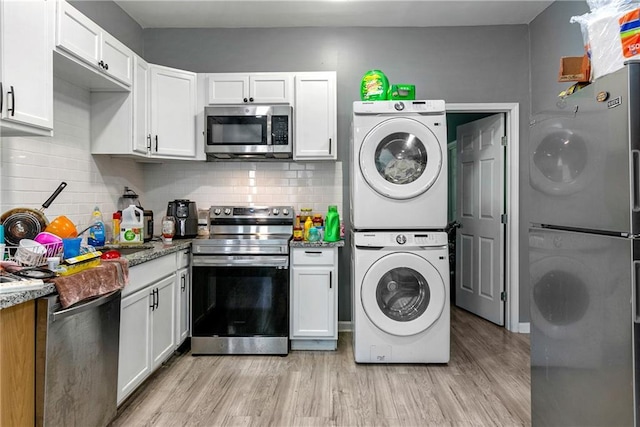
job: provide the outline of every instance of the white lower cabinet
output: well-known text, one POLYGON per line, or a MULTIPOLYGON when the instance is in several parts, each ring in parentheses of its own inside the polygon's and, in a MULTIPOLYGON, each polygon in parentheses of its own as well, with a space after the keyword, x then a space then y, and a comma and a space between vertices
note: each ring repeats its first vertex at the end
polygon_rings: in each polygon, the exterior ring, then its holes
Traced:
POLYGON ((290 303, 290 341, 292 350, 335 350, 337 346, 338 333, 337 324, 337 286, 338 282, 337 253, 337 247, 319 248, 292 248, 291 252, 292 260, 291 264, 290 303))
POLYGON ((120 338, 118 375, 118 389, 117 404, 121 403, 158 367, 172 355, 175 348, 176 338, 175 334, 176 328, 176 267, 175 256, 170 255, 130 268, 130 283, 124 288, 121 309, 120 338))

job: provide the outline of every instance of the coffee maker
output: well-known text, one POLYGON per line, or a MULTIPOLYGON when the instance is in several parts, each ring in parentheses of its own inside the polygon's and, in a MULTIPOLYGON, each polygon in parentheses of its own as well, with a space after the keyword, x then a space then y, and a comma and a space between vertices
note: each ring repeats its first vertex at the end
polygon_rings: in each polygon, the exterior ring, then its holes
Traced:
POLYGON ((196 203, 185 199, 178 199, 173 201, 168 202, 167 211, 166 215, 175 217, 176 231, 174 238, 191 238, 197 236, 198 228, 198 219, 196 203))

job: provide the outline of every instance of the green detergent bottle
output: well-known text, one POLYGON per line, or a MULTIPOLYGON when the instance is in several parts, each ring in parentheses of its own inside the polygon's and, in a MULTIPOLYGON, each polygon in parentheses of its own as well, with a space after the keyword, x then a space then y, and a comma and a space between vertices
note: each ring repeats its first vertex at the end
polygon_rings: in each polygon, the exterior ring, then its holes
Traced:
POLYGON ((339 215, 337 210, 337 206, 333 205, 329 205, 328 212, 325 218, 325 231, 324 240, 327 242, 335 242, 340 240, 340 222, 339 215))
POLYGON ((379 101, 388 99, 389 85, 388 79, 382 71, 378 70, 369 70, 364 75, 361 82, 361 101, 379 101))

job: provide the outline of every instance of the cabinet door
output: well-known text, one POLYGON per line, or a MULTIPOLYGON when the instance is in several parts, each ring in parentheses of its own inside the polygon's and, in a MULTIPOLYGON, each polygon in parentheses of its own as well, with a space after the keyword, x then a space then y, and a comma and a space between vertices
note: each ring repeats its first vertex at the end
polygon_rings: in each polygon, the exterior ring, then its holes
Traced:
POLYGON ((291 83, 292 79, 290 75, 286 74, 261 74, 259 75, 250 75, 249 80, 249 102, 262 103, 291 103, 291 83))
POLYGON ((152 289, 156 289, 155 302, 152 313, 151 334, 151 354, 152 358, 151 365, 153 370, 167 359, 172 353, 175 347, 175 275, 172 275, 152 285, 152 289))
POLYGON ((335 302, 335 274, 333 268, 293 267, 292 272, 292 310, 291 337, 320 338, 337 338, 336 322, 337 322, 335 302))
POLYGON ((154 65, 150 66, 151 89, 150 98, 152 139, 151 144, 152 154, 167 157, 195 157, 195 129, 196 77, 195 73, 154 65))
POLYGON ((100 27, 80 12, 65 1, 58 1, 56 46, 70 53, 94 67, 98 67, 98 64, 101 59, 101 35, 102 31, 100 27))
POLYGON ((248 102, 249 94, 249 76, 244 74, 212 74, 208 76, 207 87, 207 100, 208 104, 235 104, 248 102))
POLYGON ((150 148, 151 138, 149 127, 150 123, 149 104, 150 100, 149 89, 149 64, 137 55, 134 58, 133 91, 133 151, 137 153, 146 154, 150 148))
POLYGON ((177 274, 176 293, 177 296, 176 301, 176 347, 182 344, 189 335, 190 312, 189 308, 191 281, 190 268, 184 268, 179 270, 177 274))
POLYGON ((295 105, 294 109, 295 121, 294 160, 337 160, 336 121, 336 75, 332 72, 323 72, 321 73, 300 73, 295 76, 295 105))
POLYGON ((114 37, 104 31, 102 35, 101 60, 104 64, 103 68, 105 72, 125 84, 130 86, 132 82, 133 62, 134 55, 132 51, 114 37))
POLYGON ((144 289, 122 299, 121 306, 120 336, 119 353, 117 401, 119 405, 151 372, 150 340, 151 320, 151 304, 153 300, 150 295, 150 289, 144 289))
MULTIPOLYGON (((30 132, 26 129, 25 134, 48 135, 53 127, 52 51, 53 22, 50 18, 53 6, 43 0, 33 1, 13 1, 1 0, 0 5, 0 96, 0 117, 6 126, 16 125, 16 129, 20 129, 20 125, 34 126, 43 129, 30 132)), ((4 136, 11 133, 3 128, 4 136)))

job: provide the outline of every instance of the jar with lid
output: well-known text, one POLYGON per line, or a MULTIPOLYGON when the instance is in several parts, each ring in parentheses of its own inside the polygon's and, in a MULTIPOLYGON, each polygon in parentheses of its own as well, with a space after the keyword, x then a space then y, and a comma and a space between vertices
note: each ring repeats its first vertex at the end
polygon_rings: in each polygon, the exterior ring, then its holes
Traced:
POLYGON ((300 211, 300 218, 301 224, 304 224, 306 222, 307 218, 312 218, 312 209, 310 208, 301 208, 300 211))
POLYGON ((314 214, 312 220, 314 228, 315 227, 319 227, 323 226, 323 221, 322 214, 314 214))

